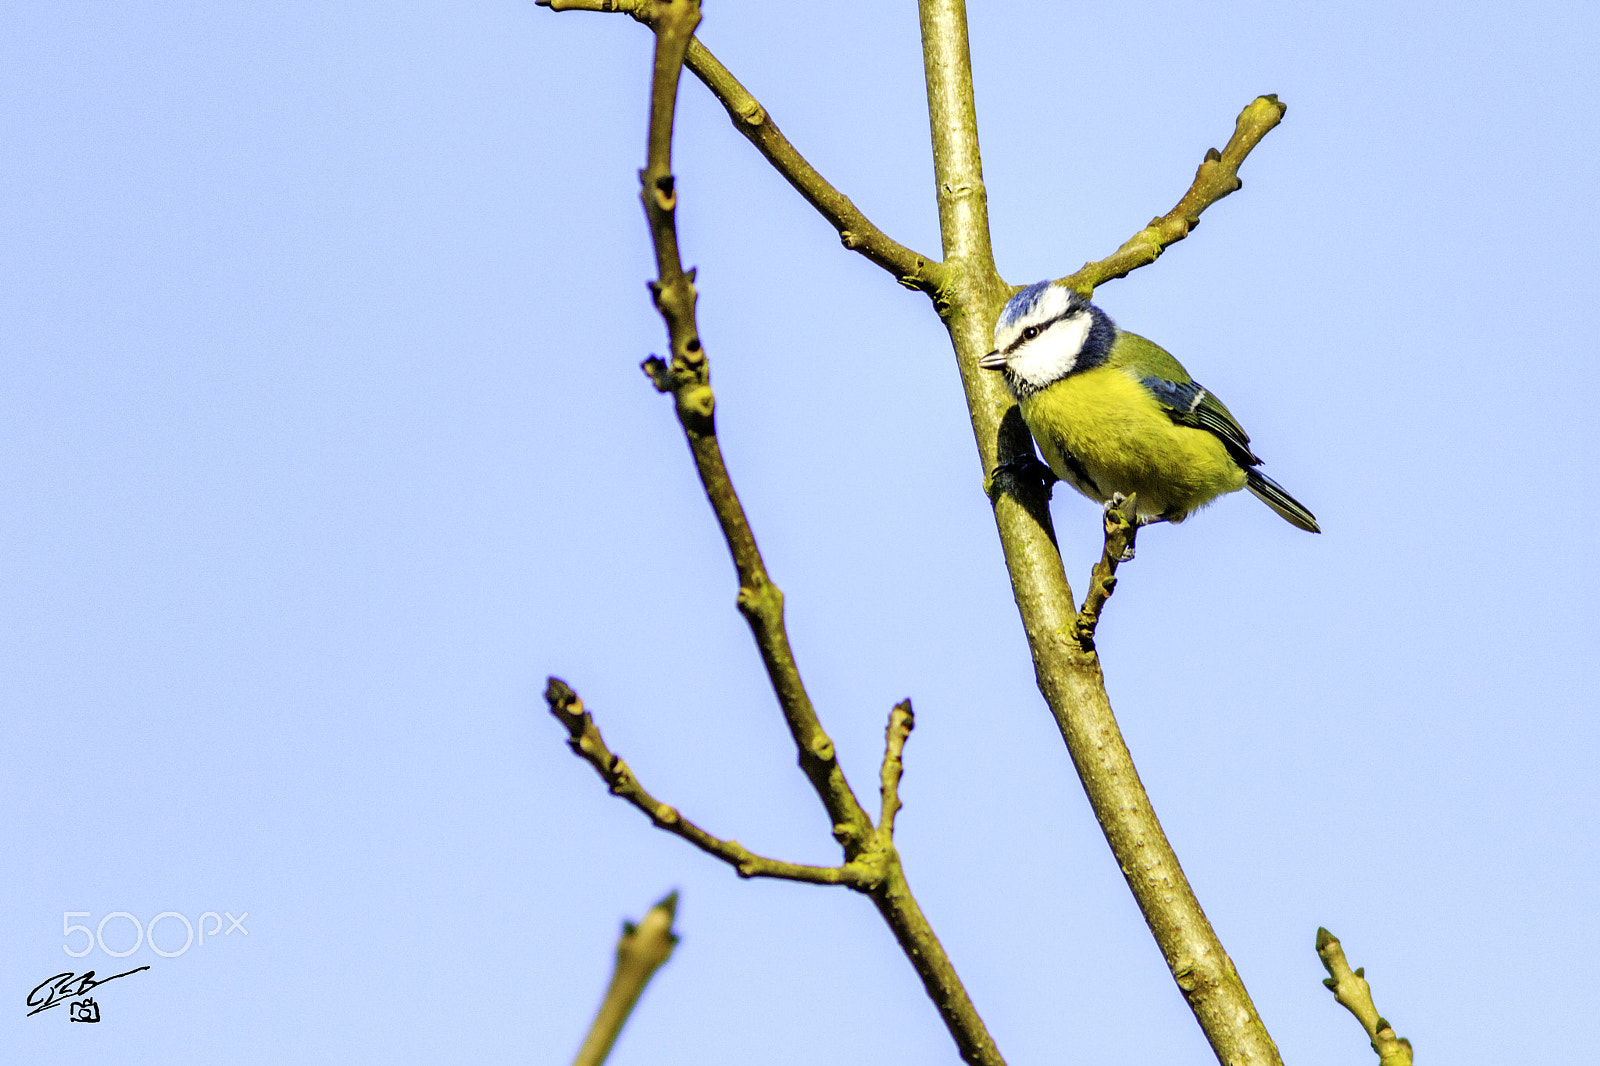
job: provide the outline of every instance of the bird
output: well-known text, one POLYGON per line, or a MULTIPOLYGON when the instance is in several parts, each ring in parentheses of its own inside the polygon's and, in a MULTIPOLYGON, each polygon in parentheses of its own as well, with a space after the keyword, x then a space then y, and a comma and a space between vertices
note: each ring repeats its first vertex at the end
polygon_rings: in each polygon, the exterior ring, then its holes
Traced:
POLYGON ((1257 468, 1263 461, 1253 452, 1250 438, 1221 400, 1194 380, 1174 356, 1142 336, 1119 329, 1110 317, 1078 292, 1056 281, 1043 281, 1020 289, 1007 302, 994 326, 994 350, 977 362, 981 368, 1001 373, 1052 473, 1087 497, 1110 508, 1134 496, 1135 526, 1160 522, 1179 523, 1222 495, 1245 488, 1292 525, 1315 534, 1321 532, 1313 513, 1257 468))

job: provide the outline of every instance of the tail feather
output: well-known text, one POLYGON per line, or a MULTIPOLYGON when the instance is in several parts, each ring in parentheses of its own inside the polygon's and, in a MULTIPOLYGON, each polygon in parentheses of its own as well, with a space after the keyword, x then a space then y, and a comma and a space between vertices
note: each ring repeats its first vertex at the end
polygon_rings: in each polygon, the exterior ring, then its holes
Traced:
POLYGON ((1254 468, 1246 470, 1247 478, 1247 488, 1259 499, 1290 523, 1308 532, 1317 533, 1321 532, 1315 517, 1303 506, 1274 481, 1254 468))

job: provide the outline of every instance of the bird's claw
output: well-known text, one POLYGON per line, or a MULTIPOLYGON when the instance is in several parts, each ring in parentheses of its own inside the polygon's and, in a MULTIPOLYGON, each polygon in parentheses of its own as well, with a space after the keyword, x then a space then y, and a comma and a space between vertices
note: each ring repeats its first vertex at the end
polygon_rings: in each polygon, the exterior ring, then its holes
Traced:
POLYGON ((1111 531, 1110 514, 1113 510, 1117 511, 1128 525, 1128 533, 1127 540, 1117 560, 1119 564, 1133 560, 1135 556, 1135 536, 1141 522, 1136 510, 1136 505, 1132 508, 1127 507, 1131 500, 1129 496, 1117 492, 1103 505, 1107 516, 1107 530, 1109 535, 1111 531))
POLYGON ((1103 505, 1107 521, 1110 521, 1111 512, 1116 511, 1129 526, 1135 528, 1141 524, 1135 498, 1118 492, 1113 494, 1103 505))
POLYGON ((998 484, 1003 477, 1022 478, 1039 478, 1047 492, 1059 478, 1049 466, 1031 454, 1024 456, 1019 456, 997 463, 985 481, 986 494, 992 497, 998 489, 998 484))

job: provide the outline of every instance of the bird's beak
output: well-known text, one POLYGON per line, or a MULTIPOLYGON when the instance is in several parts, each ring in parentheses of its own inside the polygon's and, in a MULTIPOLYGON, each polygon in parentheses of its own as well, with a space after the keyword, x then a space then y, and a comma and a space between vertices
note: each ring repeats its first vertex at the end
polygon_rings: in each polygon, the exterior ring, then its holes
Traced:
POLYGON ((980 368, 990 370, 1004 370, 1007 364, 1006 356, 1001 352, 997 350, 989 353, 979 359, 977 364, 980 368))

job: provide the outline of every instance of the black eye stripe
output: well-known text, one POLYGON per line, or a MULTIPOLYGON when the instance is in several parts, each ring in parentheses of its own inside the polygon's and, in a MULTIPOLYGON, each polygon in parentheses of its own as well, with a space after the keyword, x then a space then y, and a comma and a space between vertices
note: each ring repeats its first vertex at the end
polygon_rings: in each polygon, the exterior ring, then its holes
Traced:
POLYGON ((1002 351, 1009 356, 1030 340, 1034 339, 1052 326, 1073 316, 1078 309, 1069 309, 1056 316, 1041 323, 1034 327, 1029 327, 1036 330, 1034 337, 1029 337, 1026 330, 1010 345, 1002 351))

